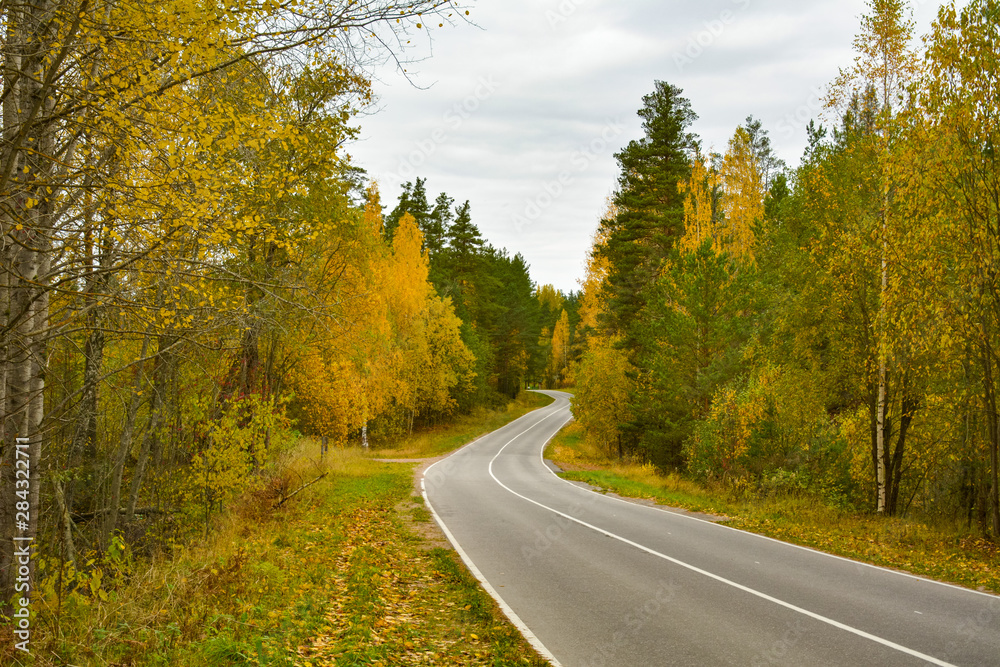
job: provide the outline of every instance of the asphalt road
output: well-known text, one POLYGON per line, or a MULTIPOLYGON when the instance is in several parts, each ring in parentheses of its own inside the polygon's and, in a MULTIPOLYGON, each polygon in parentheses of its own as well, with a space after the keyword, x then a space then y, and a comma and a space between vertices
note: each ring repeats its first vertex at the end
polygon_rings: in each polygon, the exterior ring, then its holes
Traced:
POLYGON ((567 393, 548 392, 556 403, 535 411, 482 438, 429 468, 423 479, 426 500, 439 523, 471 569, 540 652, 557 665, 571 667, 681 665, 872 665, 1000 665, 1000 598, 838 558, 668 511, 607 497, 558 478, 540 458, 544 445, 569 418, 567 393))

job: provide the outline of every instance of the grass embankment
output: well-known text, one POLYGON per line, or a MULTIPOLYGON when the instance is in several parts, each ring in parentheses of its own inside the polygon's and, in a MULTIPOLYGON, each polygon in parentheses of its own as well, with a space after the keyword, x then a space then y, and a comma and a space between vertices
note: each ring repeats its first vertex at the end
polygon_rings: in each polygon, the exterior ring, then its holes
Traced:
POLYGON ((497 429, 532 410, 552 403, 553 399, 542 394, 526 391, 520 393, 517 399, 501 409, 493 410, 482 408, 474 410, 472 414, 459 416, 447 424, 423 430, 400 440, 396 445, 384 448, 372 448, 370 455, 379 458, 418 458, 444 455, 473 440, 497 429))
POLYGON ((766 497, 742 497, 722 489, 709 489, 676 475, 661 475, 651 466, 610 461, 585 442, 579 425, 572 421, 549 444, 545 455, 565 470, 561 477, 587 483, 622 496, 649 499, 665 505, 725 516, 726 525, 861 561, 901 570, 983 591, 1000 593, 1000 549, 989 541, 954 530, 931 526, 911 519, 856 514, 832 508, 816 498, 804 494, 766 497))
MULTIPOLYGON (((128 577, 103 576, 96 589, 85 587, 64 599, 61 615, 39 608, 32 635, 33 656, 13 655, 7 642, 0 646, 0 663, 42 665, 266 665, 270 666, 381 665, 544 665, 450 549, 435 548, 418 535, 417 523, 431 520, 421 497, 413 495, 413 464, 382 463, 354 450, 334 450, 320 463, 318 444, 303 440, 299 454, 285 472, 289 492, 324 471, 328 475, 274 510, 275 490, 245 498, 226 517, 207 543, 192 545, 148 566, 133 566, 128 577)), ((532 393, 506 410, 459 420, 455 425, 409 438, 400 450, 411 454, 443 452, 551 400, 532 393)))

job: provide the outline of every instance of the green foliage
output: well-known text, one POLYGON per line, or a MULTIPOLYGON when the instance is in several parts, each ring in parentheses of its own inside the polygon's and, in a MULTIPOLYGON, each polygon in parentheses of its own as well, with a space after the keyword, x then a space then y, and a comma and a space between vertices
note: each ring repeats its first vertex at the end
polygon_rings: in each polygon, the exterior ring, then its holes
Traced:
MULTIPOLYGON (((374 462, 355 449, 329 452, 321 469, 315 465, 318 443, 305 442, 275 475, 289 480, 314 478, 321 470, 330 473, 276 510, 271 508, 274 489, 250 490, 235 502, 216 534, 151 561, 133 558, 124 542, 116 538, 106 555, 75 568, 50 557, 37 561, 44 573, 34 625, 32 666, 121 663, 140 665, 299 664, 305 655, 316 664, 343 664, 379 660, 388 665, 403 656, 430 657, 436 663, 487 664, 544 664, 452 553, 429 548, 399 507, 414 504, 412 465, 374 462)), ((457 441, 444 432, 429 439, 423 454, 450 450, 485 430, 494 430, 550 398, 529 392, 518 409, 478 417, 465 425, 467 440, 457 441)), ((8 644, 0 648, 2 664, 20 665, 19 658, 8 644)))
POLYGON ((715 393, 708 413, 698 424, 693 435, 684 443, 688 471, 697 478, 710 481, 719 480, 737 484, 750 478, 759 477, 762 472, 784 462, 780 452, 771 451, 770 445, 778 442, 771 398, 766 377, 754 377, 748 380, 732 382, 722 387, 715 393))
MULTIPOLYGON (((468 382, 452 392, 452 400, 464 410, 512 399, 530 382, 538 382, 552 363, 542 331, 546 327, 550 338, 560 314, 550 315, 535 297, 535 288, 524 257, 487 245, 472 219, 470 202, 454 207, 454 199, 444 193, 439 194, 432 209, 427 202, 425 179, 418 178, 415 183, 405 183, 397 205, 386 219, 386 230, 395 231, 404 215, 411 215, 422 232, 429 261, 429 277, 439 295, 452 301, 455 312, 461 320, 461 339, 474 356, 472 364, 475 373, 468 382)), ((566 363, 562 367, 568 372, 571 331, 566 323, 566 363)))
POLYGON ((766 495, 809 492, 818 494, 837 506, 842 506, 857 495, 851 479, 851 459, 847 451, 847 441, 836 425, 832 424, 819 397, 809 389, 809 376, 788 367, 762 366, 751 375, 736 378, 719 389, 713 399, 708 415, 698 423, 693 434, 684 444, 689 474, 703 482, 729 484, 732 488, 754 491, 766 495))
POLYGON ((190 470, 191 482, 202 500, 207 517, 214 504, 227 502, 236 495, 259 487, 263 482, 262 478, 254 474, 268 462, 273 452, 269 451, 273 437, 286 426, 281 411, 273 399, 265 399, 255 394, 234 401, 227 405, 219 417, 206 425, 205 447, 194 455, 190 470))
POLYGON ((634 369, 628 360, 627 355, 619 345, 619 339, 594 339, 576 367, 577 390, 572 399, 572 408, 589 441, 610 456, 624 457, 621 425, 631 421, 631 411, 629 400, 633 393, 633 383, 634 369))
POLYGON ((1000 130, 991 104, 997 85, 997 1, 977 0, 965 8, 942 6, 922 59, 912 47, 913 25, 906 1, 871 0, 854 43, 858 58, 833 81, 826 98, 831 128, 808 124, 809 143, 797 169, 783 170, 760 123, 750 118, 732 137, 726 155, 702 155, 689 127, 696 115, 677 87, 661 82, 643 101, 644 136, 620 152, 618 188, 594 238, 583 294, 575 412, 589 445, 611 456, 643 460, 751 495, 811 494, 837 507, 961 520, 970 531, 1000 536, 1000 430, 996 430, 1000 369, 996 243, 1000 130))
POLYGON ((632 348, 637 344, 640 315, 648 298, 650 285, 654 283, 662 262, 684 233, 683 199, 677 185, 690 174, 690 157, 697 145, 696 137, 687 130, 698 117, 678 87, 657 80, 654 92, 643 97, 643 106, 638 113, 643 120, 644 138, 630 142, 616 157, 622 169, 613 201, 614 214, 602 219, 600 233, 605 239, 597 254, 608 263, 609 271, 601 288, 609 300, 607 316, 613 332, 624 336, 626 346, 632 348))
POLYGON ((695 482, 676 473, 662 474, 649 465, 609 461, 603 453, 591 448, 574 435, 571 422, 550 441, 545 454, 565 470, 560 476, 592 485, 602 492, 612 492, 626 497, 650 500, 672 507, 708 514, 707 519, 722 521, 727 525, 853 559, 902 570, 983 591, 1000 591, 1000 551, 995 544, 983 539, 968 536, 962 528, 949 521, 932 523, 894 517, 875 517, 846 502, 836 489, 825 490, 806 471, 779 469, 763 477, 759 489, 742 485, 712 485, 695 482))
POLYGON ((631 398, 637 418, 628 428, 638 444, 657 465, 678 468, 683 465, 682 449, 684 442, 691 434, 696 421, 707 416, 717 389, 740 373, 745 361, 744 347, 753 337, 756 315, 754 270, 711 248, 711 239, 706 239, 693 253, 677 253, 661 274, 655 293, 644 314, 645 330, 641 332, 641 349, 650 351, 637 357, 641 372, 631 398))

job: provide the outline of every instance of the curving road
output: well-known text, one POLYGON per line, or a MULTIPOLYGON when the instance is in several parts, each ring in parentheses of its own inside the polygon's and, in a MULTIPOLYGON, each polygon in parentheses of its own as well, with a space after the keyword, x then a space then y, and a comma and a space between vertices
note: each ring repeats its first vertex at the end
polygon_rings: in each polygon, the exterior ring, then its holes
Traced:
POLYGON ((426 470, 423 481, 424 495, 433 514, 472 571, 534 645, 554 664, 570 667, 680 665, 1000 665, 1000 597, 987 595, 828 555, 664 510, 604 496, 556 477, 540 457, 544 445, 569 418, 568 393, 547 392, 555 401, 476 441, 426 470))

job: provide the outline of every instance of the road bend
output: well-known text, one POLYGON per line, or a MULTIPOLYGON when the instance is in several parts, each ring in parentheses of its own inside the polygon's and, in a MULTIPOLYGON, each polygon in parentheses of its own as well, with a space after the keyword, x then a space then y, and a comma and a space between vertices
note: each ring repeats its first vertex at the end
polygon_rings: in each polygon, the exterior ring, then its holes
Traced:
POLYGON ((545 443, 570 419, 568 393, 544 391, 555 401, 466 446, 428 469, 423 480, 425 497, 433 514, 472 571, 526 636, 554 664, 569 667, 681 665, 793 665, 797 666, 1000 665, 1000 598, 817 552, 678 513, 602 495, 557 477, 541 458, 545 443))

